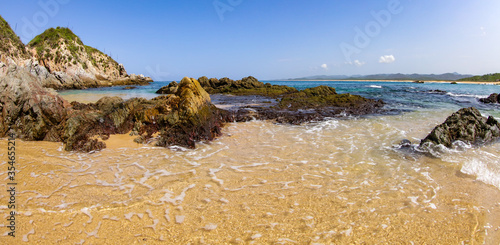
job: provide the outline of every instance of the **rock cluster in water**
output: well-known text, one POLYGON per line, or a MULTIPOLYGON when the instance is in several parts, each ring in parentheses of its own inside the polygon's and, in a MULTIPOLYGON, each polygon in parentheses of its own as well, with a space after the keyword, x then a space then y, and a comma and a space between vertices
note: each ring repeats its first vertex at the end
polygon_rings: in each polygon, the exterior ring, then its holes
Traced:
POLYGON ((429 144, 442 145, 451 148, 455 141, 462 141, 471 144, 483 144, 492 142, 500 138, 500 123, 491 116, 487 118, 483 117, 479 111, 475 108, 472 107, 468 108, 464 108, 454 113, 446 119, 444 123, 437 126, 432 131, 426 138, 421 141, 420 145, 421 147, 429 144))
MULTIPOLYGON (((263 96, 277 99, 279 101, 277 105, 273 106, 249 106, 231 111, 232 118, 238 122, 256 119, 265 120, 272 120, 279 123, 285 123, 298 124, 311 121, 322 120, 326 118, 350 115, 362 115, 376 113, 380 111, 384 104, 381 100, 376 100, 368 99, 358 95, 344 94, 337 94, 334 88, 326 86, 320 86, 299 91, 292 87, 277 85, 265 84, 250 76, 236 81, 226 78, 219 79, 203 77, 199 78, 200 83, 206 91, 212 94, 228 94, 237 95, 233 100, 238 101, 238 96, 249 95, 263 96)), ((173 82, 168 85, 161 88, 157 93, 162 94, 171 94, 176 92, 178 84, 173 82)))
MULTIPOLYGON (((202 87, 210 94, 221 94, 244 95, 258 95, 272 97, 277 97, 289 93, 297 92, 297 89, 291 87, 278 85, 265 84, 259 81, 255 78, 251 76, 243 78, 235 81, 226 77, 221 79, 213 78, 208 79, 208 78, 204 76, 197 79, 202 87)), ((175 93, 178 84, 175 82, 171 82, 170 84, 159 89, 156 93, 161 94, 168 94, 175 93)))

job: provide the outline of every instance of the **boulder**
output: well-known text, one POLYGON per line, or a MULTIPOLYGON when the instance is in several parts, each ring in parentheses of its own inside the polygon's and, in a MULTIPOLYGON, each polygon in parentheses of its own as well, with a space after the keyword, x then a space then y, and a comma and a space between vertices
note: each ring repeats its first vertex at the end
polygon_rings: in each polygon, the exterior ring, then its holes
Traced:
POLYGON ((2 137, 10 132, 15 134, 16 137, 28 140, 37 140, 60 141, 58 131, 58 125, 66 119, 68 115, 70 104, 61 97, 53 90, 44 88, 38 79, 29 70, 12 64, 7 68, 1 68, 0 75, 0 136, 2 137))
POLYGON ((175 94, 179 85, 177 82, 173 81, 168 85, 163 87, 156 91, 156 94, 175 94))
POLYGON ((426 138, 421 141, 420 145, 421 147, 427 144, 442 145, 451 149, 453 143, 456 141, 461 141, 472 144, 483 144, 491 142, 498 139, 500 136, 500 123, 491 116, 487 118, 483 117, 479 111, 473 107, 468 108, 464 108, 454 113, 446 119, 444 123, 437 126, 432 131, 426 138))
POLYGON ((482 98, 478 100, 481 102, 484 103, 500 103, 500 96, 496 93, 491 94, 489 97, 486 98, 482 98))

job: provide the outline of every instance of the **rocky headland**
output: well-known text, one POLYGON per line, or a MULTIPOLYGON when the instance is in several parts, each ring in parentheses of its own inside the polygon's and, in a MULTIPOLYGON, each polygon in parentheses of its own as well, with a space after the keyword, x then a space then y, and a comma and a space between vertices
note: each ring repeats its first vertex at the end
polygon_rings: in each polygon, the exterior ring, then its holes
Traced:
POLYGON ((119 64, 109 56, 94 48, 83 44, 80 38, 67 28, 58 27, 49 29, 37 36, 26 45, 24 45, 5 20, 0 15, 0 66, 7 66, 14 64, 19 67, 25 68, 40 81, 43 87, 51 88, 59 90, 66 89, 83 89, 91 87, 97 87, 123 85, 145 85, 150 83, 153 79, 141 75, 128 75, 123 65, 119 64))

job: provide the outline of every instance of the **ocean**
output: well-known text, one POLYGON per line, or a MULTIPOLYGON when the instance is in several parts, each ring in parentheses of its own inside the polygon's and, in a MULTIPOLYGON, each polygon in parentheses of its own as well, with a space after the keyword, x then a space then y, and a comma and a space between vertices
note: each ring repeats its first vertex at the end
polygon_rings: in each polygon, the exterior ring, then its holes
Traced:
MULTIPOLYGON (((301 89, 322 85, 334 86, 338 93, 350 93, 385 101, 386 113, 359 117, 336 118, 299 125, 275 124, 266 120, 227 124, 223 129, 223 135, 212 142, 198 143, 194 150, 178 147, 163 148, 132 143, 133 137, 126 135, 111 136, 104 150, 91 154, 64 151, 62 143, 17 141, 17 153, 19 157, 18 232, 20 241, 42 244, 66 243, 79 244, 223 244, 348 244, 357 243, 380 244, 408 243, 471 244, 475 243, 498 244, 500 240, 500 146, 499 142, 480 147, 460 144, 433 157, 398 150, 398 143, 406 138, 417 144, 435 127, 460 108, 474 106, 484 114, 500 118, 500 106, 480 104, 477 100, 500 90, 500 86, 469 84, 385 82, 311 81, 265 81, 273 84, 288 85, 301 89)), ((153 98, 155 91, 170 82, 156 82, 150 85, 129 90, 118 87, 59 92, 68 101, 94 102, 103 96, 138 97, 153 98)), ((0 179, 6 179, 6 153, 1 152, 0 179)), ((0 204, 0 217, 7 216, 7 207, 0 204)), ((7 193, 0 191, 0 200, 7 200, 7 193)), ((7 139, 2 139, 0 147, 7 148, 7 139)))

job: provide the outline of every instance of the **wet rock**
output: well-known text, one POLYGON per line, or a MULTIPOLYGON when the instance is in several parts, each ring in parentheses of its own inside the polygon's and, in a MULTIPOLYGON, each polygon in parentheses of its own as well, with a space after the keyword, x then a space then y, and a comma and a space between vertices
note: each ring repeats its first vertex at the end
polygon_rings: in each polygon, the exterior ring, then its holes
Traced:
POLYGON ((223 124, 230 119, 227 112, 217 108, 212 104, 209 94, 204 90, 196 79, 185 77, 180 83, 175 95, 180 102, 178 105, 178 110, 174 118, 170 118, 169 126, 160 132, 160 139, 157 144, 158 146, 179 145, 194 148, 196 141, 205 140, 211 140, 220 135, 223 124))
POLYGON ((168 85, 163 87, 156 91, 156 94, 175 94, 177 92, 178 86, 179 84, 177 82, 173 81, 168 85))
POLYGON ((437 94, 443 94, 441 95, 447 94, 447 91, 437 89, 435 90, 431 90, 427 91, 430 93, 437 94))
MULTIPOLYGON (((235 81, 226 77, 220 79, 212 78, 208 79, 207 77, 203 76, 198 79, 201 86, 210 94, 222 94, 245 95, 259 95, 271 97, 277 97, 289 93, 298 91, 294 88, 285 86, 266 84, 262 83, 252 76, 246 77, 240 80, 235 81)), ((174 84, 170 84, 167 86, 163 87, 156 92, 162 94, 175 93, 174 84)))
POLYGON ((443 145, 446 147, 451 148, 453 143, 456 141, 461 141, 472 144, 483 144, 491 142, 498 139, 500 136, 500 123, 492 117, 487 118, 483 117, 479 111, 475 108, 471 107, 469 108, 464 108, 454 113, 449 117, 448 117, 444 123, 435 127, 427 137, 421 141, 420 145, 421 147, 427 144, 443 145))
POLYGON ((134 86, 127 86, 122 89, 126 90, 130 90, 135 89, 138 87, 134 86))
POLYGON ((278 106, 283 109, 293 110, 306 109, 323 109, 319 111, 324 111, 330 109, 340 109, 345 111, 346 113, 354 115, 362 115, 376 112, 380 108, 385 104, 380 100, 376 100, 368 99, 358 95, 352 95, 348 93, 344 94, 337 94, 334 88, 331 88, 327 86, 318 86, 320 87, 311 88, 298 92, 285 95, 280 101, 278 106))
POLYGON ((500 96, 496 93, 491 94, 489 97, 486 98, 483 98, 479 99, 480 102, 485 103, 500 103, 500 96))
POLYGON ((410 148, 412 144, 410 140, 406 139, 402 139, 404 140, 401 140, 400 144, 399 144, 401 148, 410 148))

